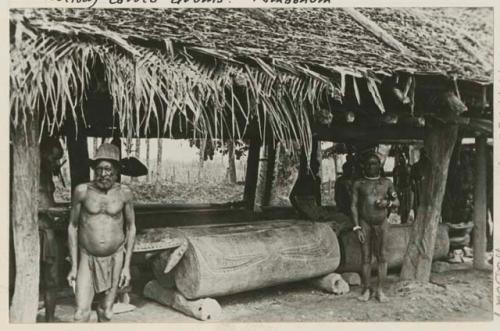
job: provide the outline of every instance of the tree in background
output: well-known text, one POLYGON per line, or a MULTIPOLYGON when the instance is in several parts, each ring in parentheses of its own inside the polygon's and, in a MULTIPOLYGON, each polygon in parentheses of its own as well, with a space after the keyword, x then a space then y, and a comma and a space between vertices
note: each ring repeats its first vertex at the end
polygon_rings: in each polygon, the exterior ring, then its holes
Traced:
POLYGON ((237 180, 236 167, 236 160, 238 160, 243 156, 244 156, 248 149, 248 144, 240 140, 214 140, 194 139, 190 139, 190 147, 195 146, 200 150, 199 170, 203 168, 203 162, 209 160, 213 160, 215 153, 220 153, 223 155, 228 155, 228 166, 226 176, 230 184, 236 184, 237 180))

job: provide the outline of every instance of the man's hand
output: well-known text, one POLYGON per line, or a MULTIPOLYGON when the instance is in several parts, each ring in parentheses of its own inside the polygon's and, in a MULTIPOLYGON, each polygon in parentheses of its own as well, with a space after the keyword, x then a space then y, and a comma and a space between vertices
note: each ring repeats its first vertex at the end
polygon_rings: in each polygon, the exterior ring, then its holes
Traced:
POLYGON ((362 229, 360 229, 356 231, 358 239, 362 245, 365 241, 365 237, 364 233, 362 229))
POLYGON ((119 282, 119 288, 123 288, 128 286, 130 282, 131 278, 130 269, 125 267, 124 267, 121 272, 119 282))
POLYGON ((386 199, 380 199, 382 200, 378 200, 375 202, 377 207, 382 208, 387 208, 391 206, 391 201, 386 199))
POLYGON ((75 290, 75 287, 77 275, 77 269, 74 268, 73 267, 67 277, 68 284, 75 290))

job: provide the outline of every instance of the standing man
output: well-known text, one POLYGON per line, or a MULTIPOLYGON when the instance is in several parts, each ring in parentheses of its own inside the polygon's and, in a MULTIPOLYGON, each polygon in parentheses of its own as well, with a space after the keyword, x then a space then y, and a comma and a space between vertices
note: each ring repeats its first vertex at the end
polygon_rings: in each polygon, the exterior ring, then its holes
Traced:
POLYGON ((103 297, 97 309, 98 322, 110 321, 113 313, 113 306, 116 296, 118 287, 122 288, 127 287, 131 279, 130 270, 130 264, 136 231, 132 192, 127 186, 118 183, 120 154, 118 147, 111 144, 103 144, 97 151, 95 158, 92 163, 94 170, 94 178, 92 182, 78 185, 73 195, 68 233, 72 268, 67 278, 70 285, 75 288, 77 309, 74 317, 74 321, 89 322, 92 301, 95 294, 102 293, 103 297))
POLYGON ((39 209, 45 212, 39 212, 39 230, 41 251, 40 262, 41 269, 40 284, 44 297, 45 313, 45 322, 55 322, 55 314, 57 290, 61 285, 62 277, 60 277, 60 270, 64 256, 63 238, 54 230, 54 222, 50 214, 45 211, 56 205, 54 197, 55 187, 53 180, 54 173, 60 169, 59 161, 63 156, 63 149, 58 138, 44 136, 40 144, 40 177, 38 197, 39 209))
POLYGON ((381 161, 377 154, 371 153, 365 157, 363 165, 364 176, 354 182, 351 206, 351 213, 354 224, 353 230, 356 232, 362 247, 362 294, 358 299, 362 301, 368 301, 371 295, 370 286, 372 251, 377 259, 378 267, 378 280, 377 289, 375 293, 376 298, 381 302, 386 302, 387 298, 382 290, 382 285, 385 279, 387 272, 387 263, 385 259, 384 245, 386 238, 389 224, 387 220, 388 209, 399 206, 399 202, 392 183, 389 179, 381 176, 381 161))
POLYGON ((410 175, 411 169, 407 162, 407 159, 403 151, 400 151, 397 159, 398 161, 396 166, 394 167, 393 172, 394 185, 397 191, 400 203, 399 211, 401 219, 401 223, 413 222, 410 218, 410 212, 413 207, 413 193, 411 179, 410 175))
POLYGON ((414 199, 413 200, 413 208, 415 215, 415 220, 417 215, 419 205, 421 200, 422 194, 424 194, 422 186, 426 171, 425 170, 429 165, 429 160, 424 148, 420 148, 420 154, 419 159, 411 168, 410 176, 414 199))
POLYGON ((342 175, 335 181, 334 197, 336 205, 337 211, 349 216, 351 212, 351 201, 353 178, 354 168, 352 164, 348 161, 342 167, 343 171, 342 175))

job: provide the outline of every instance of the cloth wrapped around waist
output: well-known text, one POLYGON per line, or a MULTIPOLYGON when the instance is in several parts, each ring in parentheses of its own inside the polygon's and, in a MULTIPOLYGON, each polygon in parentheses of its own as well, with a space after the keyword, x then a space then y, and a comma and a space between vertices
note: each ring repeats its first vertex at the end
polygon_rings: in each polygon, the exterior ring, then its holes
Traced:
MULTIPOLYGON (((105 291, 111 288, 113 284, 113 279, 117 276, 113 274, 115 269, 116 263, 123 263, 123 257, 125 253, 125 247, 123 243, 115 253, 109 256, 101 257, 97 257, 92 255, 86 250, 82 247, 80 247, 81 253, 86 256, 91 274, 94 289, 95 293, 100 293, 105 291)), ((121 271, 121 264, 119 269, 121 271)))

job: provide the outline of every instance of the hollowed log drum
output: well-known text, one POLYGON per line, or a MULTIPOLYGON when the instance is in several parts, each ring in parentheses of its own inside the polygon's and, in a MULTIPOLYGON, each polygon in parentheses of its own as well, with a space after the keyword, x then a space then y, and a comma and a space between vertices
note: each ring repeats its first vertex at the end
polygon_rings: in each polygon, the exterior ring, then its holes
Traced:
MULTIPOLYGON (((401 267, 408 244, 412 228, 412 224, 403 224, 399 225, 390 225, 385 248, 386 261, 389 268, 394 268, 401 267)), ((340 265, 336 272, 361 271, 362 264, 361 259, 361 247, 356 235, 353 231, 346 231, 339 234, 339 242, 342 258, 340 265)), ((446 225, 440 224, 438 228, 437 233, 433 258, 435 260, 447 257, 450 246, 450 242, 448 234, 448 229, 446 225)), ((376 263, 376 259, 372 257, 373 262, 376 263)))
POLYGON ((301 221, 293 222, 262 222, 244 225, 227 225, 202 228, 182 229, 189 241, 189 247, 179 264, 175 269, 175 282, 178 289, 186 298, 191 299, 220 296, 323 275, 334 272, 340 262, 340 252, 336 235, 327 224, 301 221))

